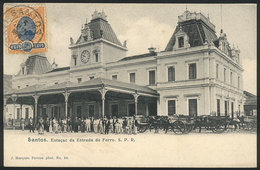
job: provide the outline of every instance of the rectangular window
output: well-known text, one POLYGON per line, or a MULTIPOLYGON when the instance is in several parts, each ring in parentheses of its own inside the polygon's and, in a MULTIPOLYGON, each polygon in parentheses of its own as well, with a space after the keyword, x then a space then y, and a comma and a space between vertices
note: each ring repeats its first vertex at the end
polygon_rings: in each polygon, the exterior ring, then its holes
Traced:
POLYGON ((149 71, 149 85, 154 85, 155 83, 155 70, 151 70, 153 71, 149 71))
POLYGON ((24 76, 24 67, 22 67, 22 73, 24 76))
POLYGON ((226 82, 226 68, 224 68, 224 82, 226 82))
POLYGON ((216 64, 216 79, 218 79, 218 76, 219 64, 216 64))
POLYGON ((135 73, 130 73, 130 83, 135 83, 135 73))
POLYGON ((128 110, 129 116, 134 116, 135 114, 135 104, 129 104, 128 106, 128 110))
POLYGON ((29 108, 25 108, 25 119, 28 119, 29 117, 29 108))
POLYGON ((57 85, 59 83, 57 82, 53 83, 57 85))
POLYGON ((179 37, 178 40, 178 47, 180 48, 184 47, 184 37, 179 37))
POLYGON ((117 80, 117 75, 112 75, 112 80, 117 80))
POLYGON ((234 104, 235 103, 231 102, 231 112, 232 120, 234 117, 234 104))
POLYGON ((217 99, 217 116, 220 116, 220 99, 217 99))
POLYGON ((238 76, 238 88, 240 88, 240 76, 238 76))
POLYGON ((81 106, 77 106, 77 117, 80 118, 81 118, 81 106))
POLYGON ((188 100, 189 104, 189 116, 197 116, 197 99, 190 99, 188 100))
POLYGON ((77 58, 74 58, 74 66, 78 65, 77 64, 77 58))
POLYGON ((96 62, 99 62, 99 58, 98 53, 95 53, 95 56, 96 62))
POLYGON ((189 64, 189 79, 196 79, 196 63, 191 63, 193 64, 189 64))
POLYGON ((20 119, 20 108, 17 108, 17 119, 20 119))
POLYGON ((224 104, 225 106, 225 116, 229 115, 228 114, 228 102, 226 100, 224 104))
POLYGON ((112 106, 111 104, 111 109, 112 117, 118 117, 118 104, 113 104, 112 106))
POLYGON ((233 76, 232 74, 234 73, 230 72, 230 83, 232 86, 233 80, 232 82, 233 76))
POLYGON ((172 67, 168 67, 168 81, 175 81, 175 67, 171 66, 172 67))
POLYGON ((89 105, 89 117, 94 117, 94 105, 89 105))
POLYGON ((16 87, 19 89, 20 89, 20 86, 16 87))
POLYGON ((82 78, 77 78, 78 83, 81 83, 82 82, 82 78))
POLYGON ((89 76, 90 80, 94 79, 94 76, 90 76, 90 78, 89 76))
POLYGON ((43 107, 42 114, 44 117, 48 115, 46 113, 47 109, 45 108, 44 108, 43 107))
POLYGON ((168 115, 170 116, 176 114, 176 101, 174 100, 168 100, 168 115))

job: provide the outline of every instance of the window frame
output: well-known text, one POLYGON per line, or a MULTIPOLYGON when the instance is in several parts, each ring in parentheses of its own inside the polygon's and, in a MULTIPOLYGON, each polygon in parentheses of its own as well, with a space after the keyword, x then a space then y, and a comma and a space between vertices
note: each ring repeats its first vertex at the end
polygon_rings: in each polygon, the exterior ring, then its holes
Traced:
POLYGON ((224 116, 229 116, 229 101, 228 100, 224 100, 224 116), (226 104, 227 102, 227 106, 226 104))
POLYGON ((240 87, 240 76, 238 74, 238 84, 237 85, 239 89, 240 87))
POLYGON ((220 98, 217 98, 217 103, 216 106, 217 106, 216 114, 217 114, 217 116, 221 116, 221 99, 220 98), (219 113, 218 113, 219 110, 219 113), (218 102, 219 101, 219 103, 218 102), (219 108, 218 107, 219 106, 219 108), (219 105, 218 105, 219 104, 219 105))
POLYGON ((233 85, 233 73, 234 72, 230 71, 230 84, 233 85))
POLYGON ((77 66, 77 57, 73 57, 74 61, 74 66, 77 66))
POLYGON ((20 119, 20 112, 21 108, 16 108, 16 118, 17 120, 20 119))
POLYGON ((176 71, 175 67, 176 69, 175 65, 170 65, 168 66, 167 67, 167 80, 168 82, 172 82, 176 81, 176 75, 175 77, 176 73, 175 75, 176 71), (169 80, 169 68, 173 68, 174 70, 174 77, 173 75, 174 79, 175 80, 169 80))
POLYGON ((29 119, 29 108, 25 108, 25 119, 29 119))
POLYGON ((111 76, 112 80, 117 80, 118 76, 117 74, 114 74, 111 76), (115 77, 117 78, 114 78, 115 77))
POLYGON ((198 65, 197 67, 198 63, 199 62, 191 62, 187 63, 187 70, 188 80, 194 80, 198 79, 198 65), (190 79, 190 70, 189 69, 191 64, 195 64, 196 68, 195 69, 196 71, 195 78, 190 79))
POLYGON ((184 36, 179 36, 178 38, 177 36, 178 42, 178 48, 183 48, 184 46, 184 36), (182 44, 179 43, 181 43, 180 38, 182 40, 182 44), (181 47, 181 45, 182 45, 182 46, 181 47))
POLYGON ((136 81, 136 72, 130 72, 129 75, 129 81, 130 83, 134 83, 135 85, 136 81), (135 75, 134 76, 134 82, 131 82, 131 74, 135 75))
POLYGON ((190 115, 189 110, 189 100, 196 100, 197 104, 197 115, 195 116, 199 116, 199 97, 187 97, 187 115, 190 115))
POLYGON ((77 81, 79 85, 82 81, 82 78, 80 77, 79 78, 78 76, 77 81))
POLYGON ((90 117, 90 107, 93 106, 94 110, 93 117, 95 117, 95 113, 96 109, 95 108, 95 104, 88 104, 88 117, 90 117))
POLYGON ((116 105, 117 107, 117 111, 118 111, 117 115, 118 113, 118 117, 119 117, 119 113, 120 113, 119 108, 119 103, 117 102, 113 102, 111 103, 110 104, 110 112, 109 116, 112 117, 113 116, 112 113, 112 107, 116 105))
POLYGON ((156 69, 149 69, 148 71, 147 69, 148 75, 148 84, 149 86, 156 85, 156 69), (154 82, 152 85, 150 82, 150 72, 153 71, 154 71, 154 82))
POLYGON ((93 53, 95 54, 95 61, 98 62, 99 62, 99 53, 97 52, 93 53))
POLYGON ((227 77, 226 76, 227 70, 225 66, 223 69, 223 82, 226 83, 227 81, 227 77))
POLYGON ((220 64, 216 63, 216 79, 219 79, 219 65, 220 64))
MULTIPOLYGON (((169 117, 169 100, 170 101, 175 101, 175 114, 177 114, 177 99, 175 98, 168 98, 166 101, 166 112, 169 117)), ((171 116, 175 115, 173 114, 174 115, 170 115, 171 116)))

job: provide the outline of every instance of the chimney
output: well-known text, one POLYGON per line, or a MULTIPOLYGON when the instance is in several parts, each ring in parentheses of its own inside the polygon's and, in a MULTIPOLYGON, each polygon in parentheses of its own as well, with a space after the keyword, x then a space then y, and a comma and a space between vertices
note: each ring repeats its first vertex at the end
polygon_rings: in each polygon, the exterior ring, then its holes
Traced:
POLYGON ((149 53, 155 53, 156 48, 155 48, 151 46, 149 49, 148 47, 149 53))

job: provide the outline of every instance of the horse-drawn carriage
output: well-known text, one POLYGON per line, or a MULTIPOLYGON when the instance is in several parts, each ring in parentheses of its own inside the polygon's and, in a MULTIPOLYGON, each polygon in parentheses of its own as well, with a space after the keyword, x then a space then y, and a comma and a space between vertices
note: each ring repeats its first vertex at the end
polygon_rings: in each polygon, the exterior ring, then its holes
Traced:
POLYGON ((246 130, 255 131, 256 131, 257 127, 257 117, 255 116, 241 116, 240 118, 239 116, 240 123, 240 127, 246 130))
POLYGON ((210 130, 215 133, 222 133, 227 129, 228 123, 229 118, 226 116, 217 116, 205 115, 201 115, 203 116, 199 116, 195 117, 194 126, 193 130, 194 129, 195 131, 198 127, 199 131, 200 133, 202 129, 209 130, 210 130))
POLYGON ((175 115, 173 116, 157 116, 153 117, 145 116, 147 117, 140 116, 136 118, 137 120, 137 128, 139 133, 142 133, 149 129, 151 131, 153 128, 158 133, 160 129, 161 130, 165 131, 165 133, 172 131, 176 134, 180 135, 181 134, 186 134, 194 130, 195 132, 198 128, 200 133, 202 129, 209 130, 210 130, 215 133, 223 133, 227 128, 237 129, 238 125, 237 122, 227 116, 217 116, 205 115, 199 116, 179 115, 175 115))

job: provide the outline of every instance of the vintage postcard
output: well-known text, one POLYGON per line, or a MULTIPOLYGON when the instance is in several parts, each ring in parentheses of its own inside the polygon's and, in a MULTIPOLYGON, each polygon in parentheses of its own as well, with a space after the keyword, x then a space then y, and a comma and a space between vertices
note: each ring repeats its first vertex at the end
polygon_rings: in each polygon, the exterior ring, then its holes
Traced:
POLYGON ((172 4, 82 3, 6 3, 3 8, 4 90, 3 99, 4 141, 4 167, 33 167, 257 167, 257 133, 256 60, 257 56, 256 39, 257 35, 256 26, 256 4, 172 4))

